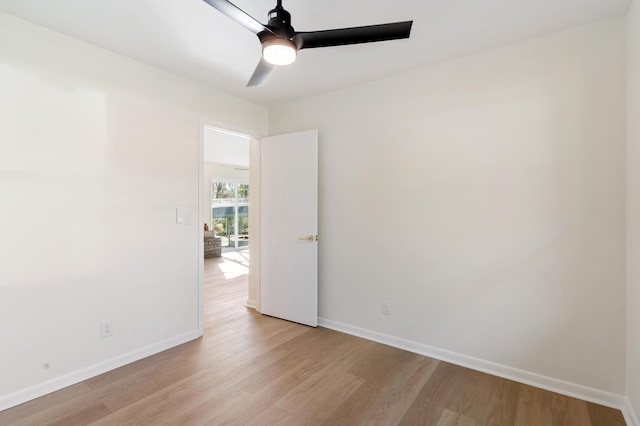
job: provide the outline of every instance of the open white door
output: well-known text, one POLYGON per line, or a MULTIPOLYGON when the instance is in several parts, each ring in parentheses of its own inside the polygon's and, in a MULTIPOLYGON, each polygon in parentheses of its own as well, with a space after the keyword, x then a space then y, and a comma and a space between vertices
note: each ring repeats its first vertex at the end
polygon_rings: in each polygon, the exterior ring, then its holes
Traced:
POLYGON ((307 131, 265 138, 261 140, 260 156, 261 194, 260 278, 261 295, 260 310, 264 314, 315 327, 317 323, 317 140, 317 130, 307 131))

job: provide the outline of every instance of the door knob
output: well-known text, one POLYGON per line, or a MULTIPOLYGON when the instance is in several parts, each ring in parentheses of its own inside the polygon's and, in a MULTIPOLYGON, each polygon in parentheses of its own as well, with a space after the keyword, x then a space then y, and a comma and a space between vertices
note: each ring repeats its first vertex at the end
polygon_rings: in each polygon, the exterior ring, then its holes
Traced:
POLYGON ((314 239, 315 239, 313 235, 309 235, 304 237, 299 237, 298 240, 307 241, 314 241, 314 239))

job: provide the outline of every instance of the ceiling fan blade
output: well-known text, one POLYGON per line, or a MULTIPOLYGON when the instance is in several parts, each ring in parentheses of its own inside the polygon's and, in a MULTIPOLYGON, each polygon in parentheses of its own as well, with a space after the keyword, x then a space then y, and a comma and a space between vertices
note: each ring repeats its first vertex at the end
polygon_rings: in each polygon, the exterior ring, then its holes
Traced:
POLYGON ((205 2, 225 15, 256 34, 265 31, 272 32, 272 31, 230 2, 225 0, 204 0, 205 2))
POLYGON ((268 62, 262 57, 253 73, 246 87, 251 87, 260 86, 266 79, 270 73, 274 66, 268 62))
POLYGON ((297 32, 292 39, 299 49, 335 46, 383 41, 407 38, 409 37, 413 21, 402 22, 338 29, 307 32, 297 32))

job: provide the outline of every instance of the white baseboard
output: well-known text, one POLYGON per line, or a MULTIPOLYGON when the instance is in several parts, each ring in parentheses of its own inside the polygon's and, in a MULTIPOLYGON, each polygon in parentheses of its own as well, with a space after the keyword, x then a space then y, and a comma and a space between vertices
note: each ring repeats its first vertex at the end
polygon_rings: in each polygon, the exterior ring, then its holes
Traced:
MULTIPOLYGON (((630 406, 626 404, 624 396, 546 376, 531 372, 453 352, 416 342, 377 332, 322 318, 317 320, 320 326, 349 334, 408 351, 504 378, 547 390, 620 410, 624 413, 630 406)), ((634 426, 640 426, 637 422, 634 426)))
POLYGON ((635 411, 628 398, 625 397, 624 406, 622 410, 623 415, 628 426, 640 426, 640 420, 637 413, 635 411))
POLYGON ((0 411, 4 410, 64 388, 147 357, 195 339, 199 337, 197 329, 178 336, 133 351, 98 363, 81 369, 9 394, 0 396, 0 411))
POLYGON ((251 299, 248 299, 245 304, 246 307, 251 308, 255 310, 257 310, 256 305, 256 301, 251 299))

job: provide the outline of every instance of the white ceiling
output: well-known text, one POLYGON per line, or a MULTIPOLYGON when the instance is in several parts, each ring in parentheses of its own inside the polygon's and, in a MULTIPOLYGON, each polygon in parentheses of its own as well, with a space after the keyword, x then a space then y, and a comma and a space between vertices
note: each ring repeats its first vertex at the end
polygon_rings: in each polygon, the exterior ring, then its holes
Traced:
MULTIPOLYGON (((359 45, 302 50, 294 64, 276 69, 262 87, 246 88, 246 84, 260 57, 260 45, 255 35, 199 0, 0 0, 0 10, 202 83, 259 104, 270 106, 425 66, 495 47, 550 33, 583 23, 626 13, 632 0, 321 0, 284 0, 283 5, 292 15, 292 24, 296 30, 306 31, 414 20, 411 39, 359 45)), ((235 0, 234 4, 261 22, 266 22, 266 14, 275 4, 276 0, 235 0)))
POLYGON ((204 133, 204 161, 207 162, 235 166, 241 168, 249 168, 249 137, 240 135, 230 132, 220 130, 205 126, 204 133))

